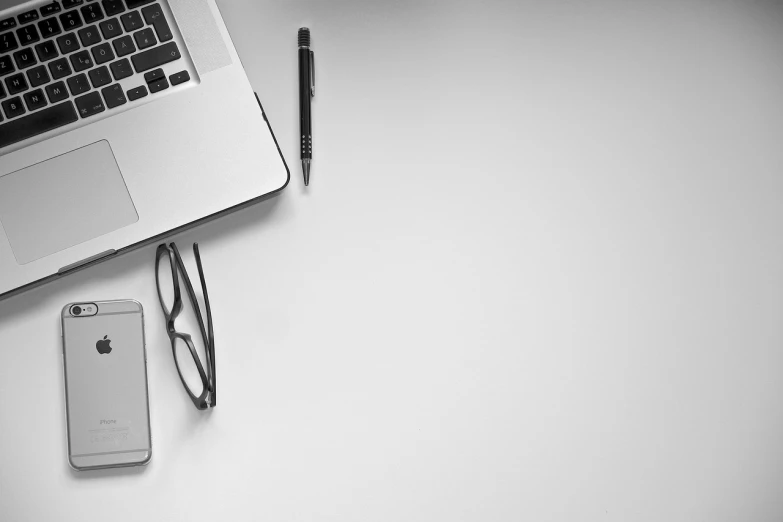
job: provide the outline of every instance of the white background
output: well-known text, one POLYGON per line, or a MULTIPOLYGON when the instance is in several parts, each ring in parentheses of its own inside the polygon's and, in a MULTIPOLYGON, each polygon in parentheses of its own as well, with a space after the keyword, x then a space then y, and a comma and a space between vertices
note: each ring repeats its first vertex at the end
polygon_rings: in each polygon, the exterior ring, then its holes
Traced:
POLYGON ((196 412, 178 381, 155 295, 152 246, 0 304, 0 520, 517 521, 778 521, 783 519, 783 87, 783 4, 773 1, 614 2, 225 1, 223 14, 292 169, 292 182, 280 197, 175 238, 183 251, 199 240, 214 308, 220 402, 215 412, 196 412), (67 301, 138 298, 146 309, 154 456, 148 468, 78 474, 67 468, 58 313, 67 301), (311 27, 317 66, 312 184, 304 190, 297 158, 298 125, 296 29, 311 27))

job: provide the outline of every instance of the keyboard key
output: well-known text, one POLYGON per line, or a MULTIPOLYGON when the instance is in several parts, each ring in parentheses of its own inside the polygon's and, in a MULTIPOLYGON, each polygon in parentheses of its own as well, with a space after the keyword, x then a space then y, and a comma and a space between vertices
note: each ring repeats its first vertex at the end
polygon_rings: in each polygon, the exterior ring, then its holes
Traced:
MULTIPOLYGON (((6 97, 6 94, 2 84, 0 81, 0 99, 2 99, 6 97)), ((2 114, 0 111, 0 118, 2 117, 1 114, 2 114)), ((0 121, 2 121, 1 118, 0 121)))
POLYGON ((27 23, 37 20, 39 17, 37 10, 32 10, 21 14, 16 17, 21 25, 27 23))
POLYGON ((10 56, 0 56, 0 77, 4 76, 11 73, 15 71, 15 68, 12 60, 10 56))
POLYGON ((24 95, 24 99, 26 104, 29 111, 34 111, 41 108, 45 107, 47 104, 47 102, 43 92, 40 88, 24 95))
POLYGON ((115 56, 109 43, 104 43, 92 49, 93 56, 96 64, 102 64, 110 61, 115 59, 115 56))
POLYGON ((131 58, 137 73, 143 72, 163 65, 170 62, 180 59, 181 55, 175 42, 170 42, 163 45, 143 52, 132 56, 131 58))
POLYGON ((91 25, 79 30, 78 33, 83 46, 88 47, 100 43, 102 39, 98 30, 97 26, 91 25))
POLYGON ((148 48, 158 44, 154 34, 152 28, 147 28, 137 32, 133 34, 137 45, 140 50, 148 48))
POLYGON ((48 40, 39 44, 35 47, 38 57, 41 62, 45 62, 53 59, 59 56, 54 40, 48 40))
POLYGON ((0 138, 0 148, 7 146, 77 121, 78 118, 71 101, 65 102, 31 114, 20 119, 9 122, 1 127, 0 138))
MULTIPOLYGON (((3 109, 6 115, 9 119, 22 115, 26 112, 23 104, 21 98, 16 97, 3 102, 2 105, 3 109)), ((0 144, 3 140, 3 135, 5 134, 7 127, 3 126, 4 127, 0 127, 3 131, 0 135, 0 144)))
POLYGON ((144 23, 139 12, 133 10, 132 12, 125 14, 120 17, 124 27, 127 32, 132 32, 143 27, 144 23))
POLYGON ((147 96, 148 92, 145 86, 141 86, 136 88, 132 89, 127 92, 128 98, 131 102, 147 96))
POLYGON ((116 62, 112 63, 110 67, 115 80, 119 81, 120 80, 128 77, 133 75, 133 70, 130 63, 128 59, 123 59, 116 62))
POLYGON ((10 29, 15 28, 17 24, 14 18, 9 18, 0 21, 0 31, 4 31, 10 29))
POLYGON ((142 13, 147 23, 155 28, 155 31, 160 42, 165 42, 173 39, 173 35, 167 21, 159 4, 155 4, 142 9, 142 13))
POLYGON ((52 78, 56 80, 63 78, 72 74, 72 71, 68 61, 66 58, 61 58, 49 64, 49 68, 51 73, 52 78))
POLYGON ((62 0, 63 6, 66 9, 72 8, 82 4, 84 0, 62 0))
POLYGON ((146 4, 151 3, 156 0, 126 0, 127 5, 129 9, 134 9, 141 6, 146 4))
POLYGON ((77 75, 69 78, 67 81, 71 94, 75 96, 76 95, 86 92, 90 90, 89 82, 86 75, 82 73, 82 74, 77 75))
POLYGON ((102 0, 102 4, 107 16, 112 16, 121 13, 125 10, 122 0, 102 0))
POLYGON ((123 105, 127 102, 124 92, 119 84, 115 84, 111 86, 106 88, 101 91, 108 107, 110 109, 123 105))
POLYGON ((70 58, 74 71, 79 72, 90 68, 93 66, 93 62, 89 52, 84 50, 77 53, 73 54, 70 58))
POLYGON ((126 36, 117 39, 112 42, 117 55, 119 57, 125 56, 132 53, 136 51, 136 48, 133 42, 133 38, 127 34, 126 36))
POLYGON ((188 71, 181 71, 181 72, 173 74, 169 78, 170 82, 172 86, 175 86, 186 82, 190 80, 190 76, 188 71))
POLYGON ((71 30, 76 29, 82 26, 83 24, 78 12, 79 11, 72 11, 70 12, 66 12, 60 15, 59 18, 64 30, 71 30))
POLYGON ((29 48, 25 48, 13 54, 18 68, 23 69, 38 64, 33 50, 29 48))
POLYGON ((19 39, 21 45, 26 45, 34 43, 40 40, 40 37, 37 30, 35 26, 27 26, 17 29, 16 33, 19 39))
POLYGON ((68 33, 68 34, 58 37, 56 41, 57 41, 59 47, 62 54, 67 54, 75 51, 80 49, 80 45, 78 41, 77 37, 75 33, 68 33))
POLYGON ((165 74, 161 68, 145 73, 144 78, 147 84, 155 82, 165 77, 165 74))
POLYGON ((156 93, 169 88, 169 84, 165 77, 152 83, 148 84, 150 93, 156 93))
POLYGON ((98 92, 94 92, 75 99, 78 112, 82 118, 87 118, 99 113, 105 111, 105 107, 99 93, 98 92))
POLYGON ((99 4, 95 3, 91 3, 93 4, 88 4, 82 7, 80 10, 84 19, 86 23, 91 23, 99 21, 103 19, 104 15, 99 4))
POLYGON ((0 52, 8 52, 18 48, 18 44, 13 32, 6 33, 0 34, 0 52))
POLYGON ((41 7, 40 9, 42 16, 50 16, 61 11, 60 5, 55 1, 54 1, 48 5, 41 7))
POLYGON ((5 80, 9 95, 17 94, 24 91, 28 89, 28 85, 26 80, 23 74, 19 73, 9 77, 5 80))
POLYGON ((56 103, 63 100, 68 98, 69 95, 64 82, 61 81, 50 85, 45 88, 46 92, 49 99, 50 103, 56 103))
POLYGON ((110 73, 108 67, 104 66, 92 70, 88 73, 92 84, 94 88, 98 88, 108 84, 112 82, 112 78, 110 73))
POLYGON ((41 65, 27 71, 27 74, 29 81, 31 87, 37 87, 44 84, 48 83, 50 79, 49 75, 45 66, 41 65))
POLYGON ((46 19, 38 23, 38 27, 43 38, 45 38, 54 36, 62 32, 59 24, 56 18, 52 18, 46 19))
POLYGON ((121 35, 123 31, 119 22, 117 18, 113 18, 98 24, 105 39, 109 40, 121 35))

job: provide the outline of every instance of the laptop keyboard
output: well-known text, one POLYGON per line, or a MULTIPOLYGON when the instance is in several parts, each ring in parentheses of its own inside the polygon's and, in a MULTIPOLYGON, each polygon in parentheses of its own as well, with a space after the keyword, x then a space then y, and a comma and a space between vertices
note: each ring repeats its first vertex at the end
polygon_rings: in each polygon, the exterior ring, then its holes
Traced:
POLYGON ((84 120, 189 81, 190 75, 186 69, 166 77, 161 66, 182 59, 181 54, 164 11, 155 0, 63 0, 50 2, 39 8, 0 21, 0 149, 21 141, 78 121, 84 120), (126 90, 117 82, 141 73, 136 86, 126 90))

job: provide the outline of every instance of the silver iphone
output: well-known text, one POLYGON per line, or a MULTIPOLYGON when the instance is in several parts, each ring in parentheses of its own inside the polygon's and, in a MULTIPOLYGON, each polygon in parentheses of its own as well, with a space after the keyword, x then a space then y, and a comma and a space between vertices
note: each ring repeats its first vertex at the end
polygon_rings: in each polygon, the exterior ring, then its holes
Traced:
POLYGON ((142 304, 132 300, 71 303, 62 309, 63 365, 64 369, 67 428, 68 460, 72 468, 79 471, 104 468, 143 465, 149 462, 152 456, 143 314, 142 304))

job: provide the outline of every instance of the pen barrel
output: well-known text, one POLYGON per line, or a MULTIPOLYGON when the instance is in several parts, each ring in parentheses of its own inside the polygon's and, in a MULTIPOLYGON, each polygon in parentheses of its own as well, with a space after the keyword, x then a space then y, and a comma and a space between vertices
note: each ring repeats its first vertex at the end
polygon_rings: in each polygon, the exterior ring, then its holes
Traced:
POLYGON ((312 84, 311 71, 311 56, 309 48, 299 48, 298 53, 299 66, 300 108, 300 149, 301 159, 312 159, 312 140, 311 117, 311 88, 312 84))

